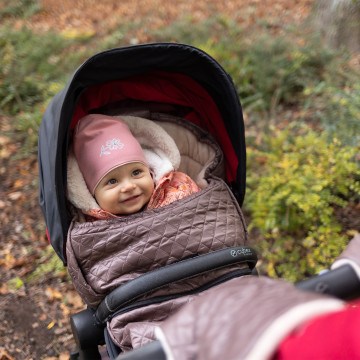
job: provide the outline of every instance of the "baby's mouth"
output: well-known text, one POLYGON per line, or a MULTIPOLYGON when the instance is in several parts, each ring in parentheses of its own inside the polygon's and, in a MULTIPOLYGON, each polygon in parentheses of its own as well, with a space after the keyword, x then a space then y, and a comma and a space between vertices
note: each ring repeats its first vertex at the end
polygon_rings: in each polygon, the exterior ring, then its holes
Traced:
POLYGON ((140 197, 140 194, 136 195, 135 195, 128 197, 128 198, 121 201, 123 203, 125 203, 135 201, 140 197))

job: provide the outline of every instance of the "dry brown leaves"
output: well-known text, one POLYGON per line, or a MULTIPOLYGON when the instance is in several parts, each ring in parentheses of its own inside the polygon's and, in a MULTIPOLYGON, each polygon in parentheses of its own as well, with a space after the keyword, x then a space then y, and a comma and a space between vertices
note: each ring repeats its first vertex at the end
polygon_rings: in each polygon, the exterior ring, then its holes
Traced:
MULTIPOLYGON (((204 20, 215 15, 222 14, 233 20, 243 27, 248 29, 262 19, 273 22, 274 30, 281 28, 289 24, 299 24, 307 17, 315 0, 229 0, 225 1, 211 0, 179 0, 175 2, 163 0, 124 0, 120 1, 110 0, 97 1, 93 0, 81 0, 77 1, 65 0, 60 1, 54 0, 42 0, 43 11, 27 21, 33 28, 42 31, 54 30, 59 31, 76 31, 96 33, 100 36, 110 32, 120 25, 126 23, 136 23, 141 22, 142 26, 133 36, 140 42, 145 42, 149 40, 147 32, 152 29, 158 29, 187 16, 195 22, 204 20)), ((19 21, 17 26, 21 26, 23 22, 19 21)))

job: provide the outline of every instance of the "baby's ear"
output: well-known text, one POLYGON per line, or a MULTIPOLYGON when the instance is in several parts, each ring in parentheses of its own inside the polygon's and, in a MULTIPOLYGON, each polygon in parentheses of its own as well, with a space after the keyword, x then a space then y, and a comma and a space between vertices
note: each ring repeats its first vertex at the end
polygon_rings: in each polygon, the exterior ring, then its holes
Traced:
POLYGON ((100 209, 100 206, 96 198, 95 193, 93 196, 93 200, 94 199, 96 203, 99 207, 100 209))
POLYGON ((154 188, 156 186, 155 175, 155 173, 153 169, 151 168, 149 168, 149 171, 154 183, 154 188))

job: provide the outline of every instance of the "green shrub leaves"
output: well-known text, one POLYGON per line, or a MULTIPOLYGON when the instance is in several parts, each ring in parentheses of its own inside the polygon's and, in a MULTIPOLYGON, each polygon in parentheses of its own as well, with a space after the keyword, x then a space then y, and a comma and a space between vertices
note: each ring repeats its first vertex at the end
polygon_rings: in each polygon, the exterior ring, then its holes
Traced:
POLYGON ((302 128, 294 134, 293 128, 289 127, 284 130, 274 132, 266 137, 266 147, 264 151, 252 148, 248 149, 248 162, 249 170, 247 195, 244 206, 250 211, 252 219, 250 227, 259 228, 266 241, 259 244, 261 251, 268 261, 266 271, 272 275, 287 276, 292 280, 302 278, 304 274, 311 275, 328 266, 343 249, 347 238, 334 214, 334 206, 345 207, 349 202, 360 199, 360 169, 355 157, 359 151, 357 147, 344 146, 335 138, 329 142, 326 137, 306 127, 302 128))

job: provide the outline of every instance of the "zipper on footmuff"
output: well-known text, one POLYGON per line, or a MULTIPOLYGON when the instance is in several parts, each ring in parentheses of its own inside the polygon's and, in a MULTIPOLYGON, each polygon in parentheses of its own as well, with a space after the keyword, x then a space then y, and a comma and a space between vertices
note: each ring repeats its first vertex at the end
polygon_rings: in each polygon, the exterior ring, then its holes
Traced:
POLYGON ((117 311, 113 314, 108 317, 107 321, 111 321, 115 317, 137 309, 156 304, 159 304, 163 302, 173 300, 182 297, 186 296, 195 295, 232 279, 246 275, 252 274, 251 269, 247 268, 239 269, 230 273, 226 274, 195 289, 184 292, 179 293, 170 295, 158 296, 153 298, 140 301, 124 307, 117 311))

